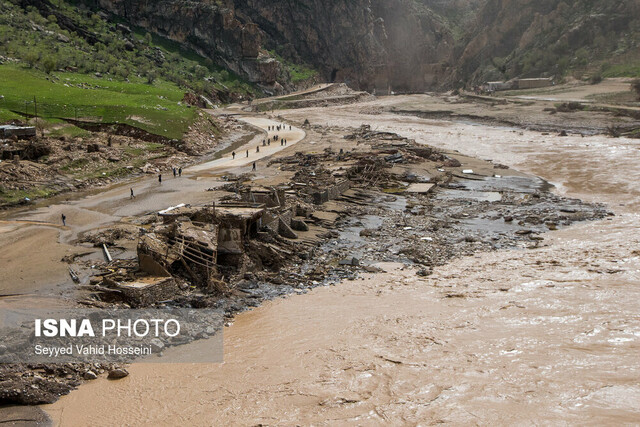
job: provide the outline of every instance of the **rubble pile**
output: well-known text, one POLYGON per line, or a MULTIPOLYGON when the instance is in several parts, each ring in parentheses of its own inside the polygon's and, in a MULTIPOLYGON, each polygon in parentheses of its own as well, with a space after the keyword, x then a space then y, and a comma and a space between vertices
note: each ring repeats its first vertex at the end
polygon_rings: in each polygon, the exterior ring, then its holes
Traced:
POLYGON ((407 138, 399 135, 395 133, 387 132, 376 131, 372 130, 370 125, 363 124, 359 129, 352 133, 344 136, 344 139, 351 140, 355 140, 361 142, 365 141, 376 140, 395 141, 406 142, 411 141, 407 138))
MULTIPOLYGON (((102 271, 91 279, 95 300, 99 303, 118 303, 136 307, 144 307, 183 297, 188 302, 199 296, 210 295, 221 297, 232 295, 238 282, 248 274, 255 274, 266 280, 282 283, 282 279, 277 277, 288 263, 310 259, 313 249, 327 236, 322 219, 314 217, 314 207, 304 199, 313 197, 306 188, 296 191, 286 187, 269 188, 248 187, 237 190, 237 201, 216 203, 206 206, 179 205, 159 212, 150 225, 140 229, 137 247, 137 269, 113 268, 118 261, 103 266, 102 271)), ((112 234, 103 232, 93 237, 92 241, 102 242, 112 234)))
POLYGON ((85 380, 95 379, 100 375, 107 372, 111 379, 112 372, 122 374, 128 372, 116 364, 106 363, 87 364, 83 363, 66 363, 64 364, 1 364, 0 369, 0 381, 3 386, 0 390, 0 402, 27 405, 49 404, 58 400, 60 396, 65 395, 78 386, 85 380))

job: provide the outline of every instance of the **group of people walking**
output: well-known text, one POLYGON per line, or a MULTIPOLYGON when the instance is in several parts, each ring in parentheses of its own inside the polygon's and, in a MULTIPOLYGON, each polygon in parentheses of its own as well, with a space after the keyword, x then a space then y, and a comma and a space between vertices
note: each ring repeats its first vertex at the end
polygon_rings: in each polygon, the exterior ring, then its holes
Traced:
MULTIPOLYGON (((270 146, 271 142, 280 140, 280 146, 287 146, 287 139, 283 138, 280 138, 279 133, 269 138, 262 141, 262 146, 270 146)), ((273 131, 275 132, 279 132, 286 129, 287 125, 281 124, 279 125, 269 125, 268 128, 269 132, 273 131)), ((172 167, 172 171, 174 178, 182 176, 182 167, 172 167)), ((63 226, 66 226, 66 220, 67 218, 64 213, 61 214, 61 218, 63 226)), ((135 197, 133 186, 130 189, 130 199, 134 199, 135 197)), ((161 172, 158 176, 158 183, 162 185, 162 175, 161 172)), ((252 162, 252 170, 255 171, 256 169, 256 162, 252 162)), ((233 159, 237 158, 236 157, 236 153, 234 150, 231 154, 233 159)), ((260 153, 260 146, 256 146, 256 153, 260 153)), ((249 151, 247 148, 246 153, 246 157, 249 158, 249 151)), ((290 124, 288 127, 290 132, 292 130, 292 126, 290 124)))
MULTIPOLYGON (((286 146, 288 141, 284 138, 280 138, 279 133, 266 139, 263 139, 262 144, 263 147, 270 146, 272 141, 276 141, 280 140, 281 146, 286 146)), ((286 125, 282 124, 280 125, 268 125, 268 132, 286 130, 286 125)), ((233 150, 231 154, 233 160, 235 160, 237 153, 233 150)), ((256 162, 252 162, 252 170, 255 171, 256 169, 256 162)), ((260 147, 259 144, 256 148, 256 153, 260 153, 260 147)), ((249 150, 247 149, 245 153, 246 158, 249 158, 249 150)), ((289 125, 289 130, 292 130, 292 126, 289 125)))
MULTIPOLYGON (((283 124, 279 125, 268 126, 268 130, 271 131, 277 131, 286 130, 286 128, 287 126, 283 124)), ((289 127, 289 131, 293 130, 292 129, 292 127, 290 124, 289 127)))

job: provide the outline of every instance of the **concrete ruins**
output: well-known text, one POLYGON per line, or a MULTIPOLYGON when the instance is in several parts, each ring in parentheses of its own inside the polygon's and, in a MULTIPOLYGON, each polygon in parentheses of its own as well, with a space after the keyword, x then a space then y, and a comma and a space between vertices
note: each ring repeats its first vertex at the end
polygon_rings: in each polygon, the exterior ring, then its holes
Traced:
POLYGON ((341 180, 336 184, 325 188, 307 187, 295 190, 290 187, 244 187, 237 194, 238 200, 220 202, 204 206, 192 206, 183 204, 165 209, 157 213, 157 220, 147 228, 141 228, 137 248, 137 268, 133 271, 118 270, 102 275, 97 290, 107 295, 108 300, 125 302, 133 306, 145 306, 171 299, 190 286, 199 290, 215 294, 224 294, 229 292, 235 279, 257 268, 277 269, 287 257, 293 257, 308 246, 313 237, 308 223, 316 221, 313 216, 314 209, 302 200, 306 195, 320 203, 337 197, 349 187, 349 180, 341 180), (299 239, 299 233, 311 233, 306 239, 299 239))

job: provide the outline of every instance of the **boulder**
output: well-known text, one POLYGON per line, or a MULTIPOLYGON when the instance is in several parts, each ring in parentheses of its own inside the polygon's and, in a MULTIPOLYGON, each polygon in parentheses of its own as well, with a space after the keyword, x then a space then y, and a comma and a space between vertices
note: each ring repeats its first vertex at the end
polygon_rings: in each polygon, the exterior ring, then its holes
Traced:
POLYGON ((111 370, 110 370, 108 374, 108 379, 119 379, 127 377, 129 373, 126 369, 122 368, 116 368, 111 370))

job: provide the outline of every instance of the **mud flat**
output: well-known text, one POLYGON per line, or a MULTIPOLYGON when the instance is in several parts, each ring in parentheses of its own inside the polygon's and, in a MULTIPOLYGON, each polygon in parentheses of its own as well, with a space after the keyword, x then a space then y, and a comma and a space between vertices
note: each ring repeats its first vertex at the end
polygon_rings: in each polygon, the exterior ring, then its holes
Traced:
MULTIPOLYGON (((360 218, 345 217, 319 259, 323 263, 354 258, 379 274, 360 270, 329 287, 302 280, 304 295, 274 300, 238 316, 225 333, 225 363, 218 365, 164 365, 160 376, 156 366, 131 365, 131 376, 116 383, 99 378, 44 409, 59 423, 107 425, 117 423, 153 424, 270 423, 335 423, 367 424, 435 422, 473 423, 560 422, 578 424, 588 419, 598 424, 638 421, 638 376, 639 302, 638 204, 637 141, 596 136, 561 138, 534 132, 400 116, 379 111, 375 102, 344 107, 279 112, 284 120, 300 125, 307 118, 311 123, 305 142, 296 149, 320 156, 350 129, 369 123, 374 130, 392 132, 452 153, 459 149, 460 173, 464 178, 442 185, 430 196, 395 194, 393 186, 373 209, 351 206, 360 218), (581 213, 585 205, 566 196, 607 203, 617 216, 548 232, 570 218, 603 217, 606 212, 594 205, 586 216, 581 213), (529 175, 527 186, 517 185, 518 192, 495 187, 492 175, 511 176, 506 182, 528 177, 520 172, 535 174, 556 185, 556 194, 544 192, 529 175), (392 244, 395 238, 418 248, 422 259, 392 244), (514 210, 518 199, 534 202, 538 212, 514 210), (435 250, 455 247, 453 263, 435 250), (507 165, 520 170, 498 168, 494 165, 507 165), (467 155, 495 161, 484 163, 467 155), (558 219, 545 221, 554 211, 558 219), (447 242, 429 245, 429 239, 447 242), (463 190, 471 197, 458 197, 463 190)), ((285 158, 257 181, 268 180, 287 174, 285 158)), ((353 265, 337 267, 347 271, 359 269, 353 265)))

